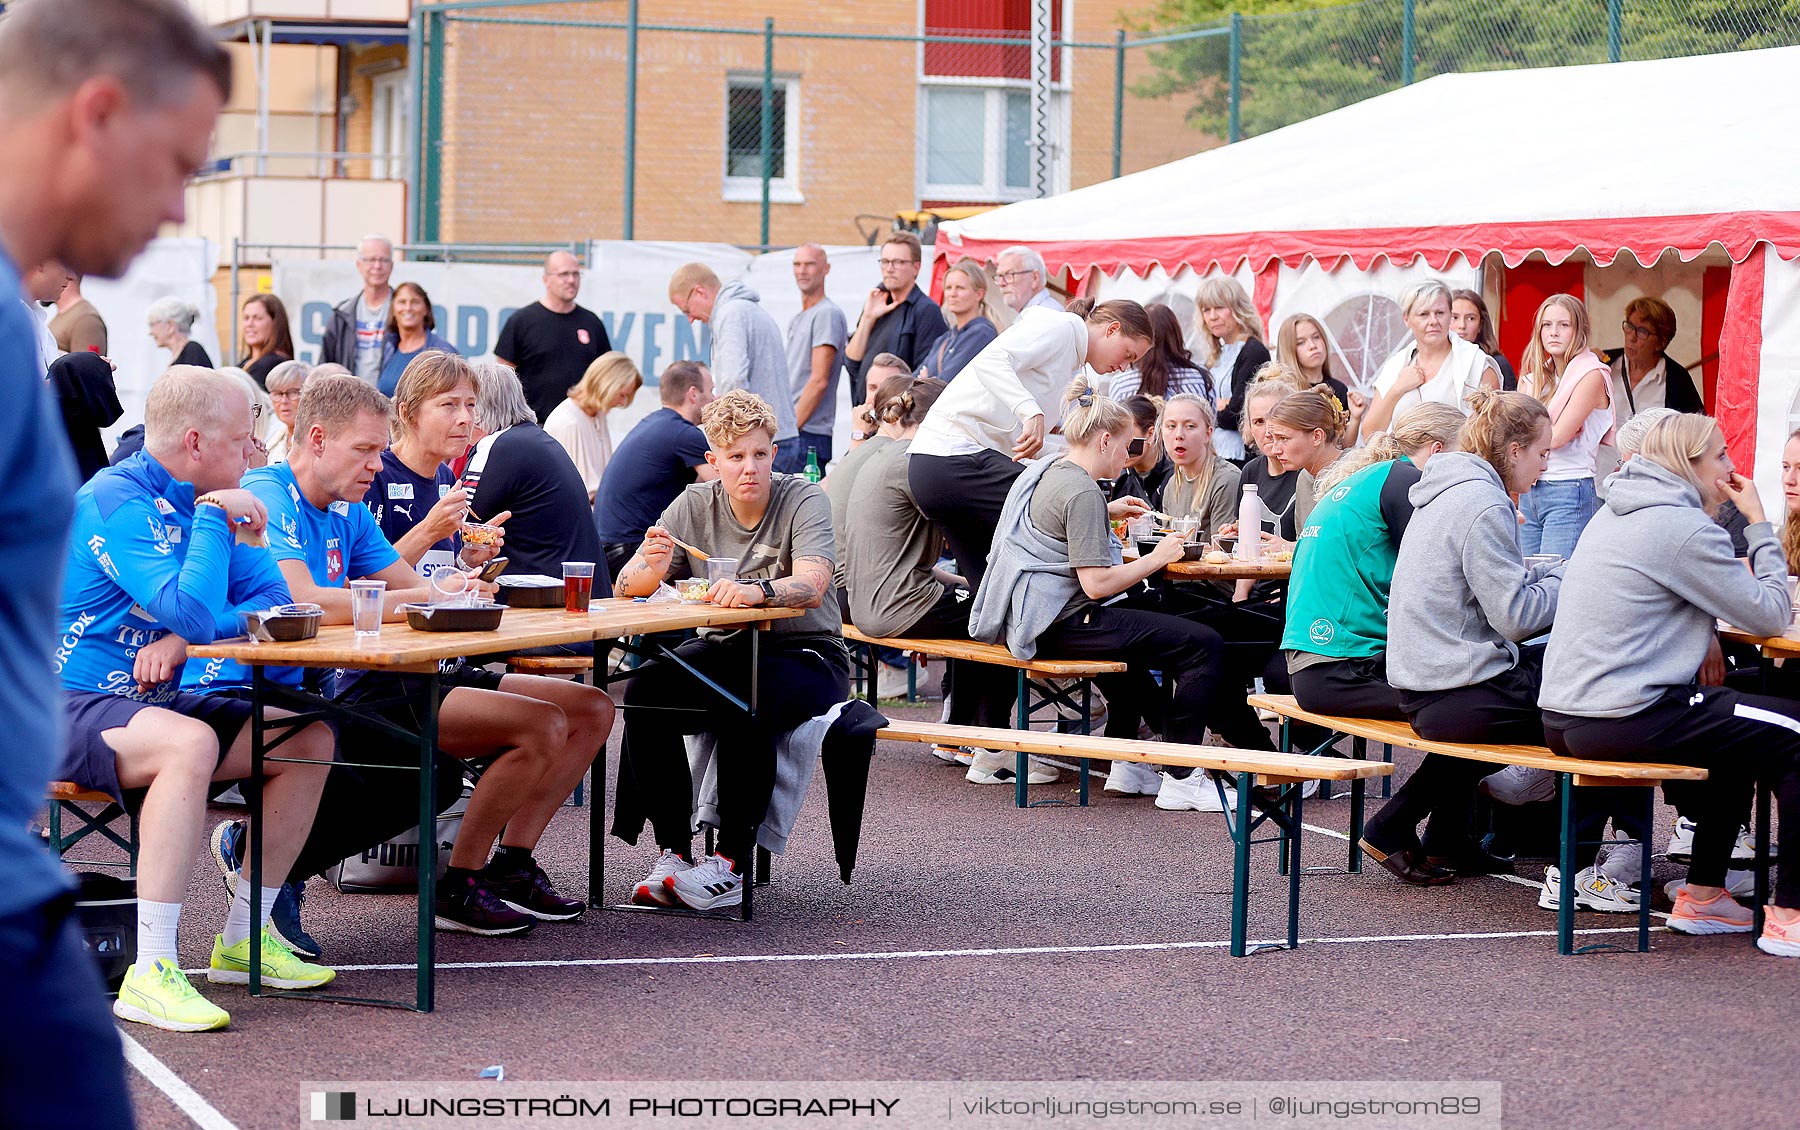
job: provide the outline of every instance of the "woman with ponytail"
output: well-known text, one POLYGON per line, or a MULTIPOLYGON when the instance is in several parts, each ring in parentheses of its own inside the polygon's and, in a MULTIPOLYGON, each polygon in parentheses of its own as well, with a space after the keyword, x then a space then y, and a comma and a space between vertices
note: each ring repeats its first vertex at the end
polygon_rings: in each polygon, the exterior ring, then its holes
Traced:
POLYGON ((1163 400, 1139 394, 1123 399, 1122 403, 1134 419, 1134 428, 1128 445, 1132 453, 1125 469, 1114 481, 1108 499, 1114 501, 1129 495, 1137 498, 1154 507, 1173 471, 1173 464, 1160 441, 1159 425, 1164 407, 1163 400))
MULTIPOLYGON (((1414 510, 1395 563, 1388 607, 1387 679, 1397 691, 1400 707, 1421 736, 1432 741, 1544 745, 1542 718, 1536 706, 1542 671, 1542 647, 1520 645, 1551 627, 1562 577, 1562 564, 1527 566, 1520 550, 1514 497, 1530 489, 1545 466, 1551 442, 1550 417, 1540 402, 1525 394, 1481 391, 1471 398, 1471 413, 1462 428, 1459 449, 1435 455, 1408 494, 1414 510)), ((1387 854, 1422 853, 1427 867, 1462 875, 1511 872, 1511 864, 1482 852, 1469 831, 1468 816, 1477 784, 1493 766, 1430 754, 1365 830, 1365 839, 1387 854), (1430 822, 1422 845, 1416 827, 1429 816, 1430 822)), ((1608 888, 1607 901, 1621 901, 1608 888)))
MULTIPOLYGON (((1110 535, 1109 508, 1098 481, 1117 478, 1129 458, 1127 436, 1134 423, 1128 410, 1078 379, 1069 389, 1063 427, 1070 446, 1068 455, 1036 464, 1016 479, 996 530, 988 583, 977 591, 970 625, 977 639, 1004 644, 1020 659, 1042 654, 1059 658, 1103 657, 1128 662, 1128 672, 1096 679, 1109 701, 1108 737, 1136 738, 1140 720, 1161 696, 1151 672, 1160 670, 1172 691, 1162 730, 1166 741, 1201 744, 1209 724, 1225 743, 1247 749, 1270 749, 1270 738, 1244 700, 1241 684, 1225 677, 1224 640, 1211 628, 1157 611, 1144 594, 1144 581, 1183 556, 1183 538, 1172 534, 1138 560, 1122 564, 1121 545, 1110 535)), ((1007 755, 978 753, 969 778, 1006 769, 1007 755)))
POLYGON ((1135 364, 1150 347, 1151 325, 1142 305, 1127 299, 1097 303, 1085 316, 1031 307, 973 359, 935 404, 920 428, 911 449, 909 476, 918 504, 942 531, 963 577, 977 589, 985 572, 995 524, 1024 461, 1035 459, 1051 444, 1062 445, 1055 433, 1065 390, 1084 366, 1104 375, 1135 364))

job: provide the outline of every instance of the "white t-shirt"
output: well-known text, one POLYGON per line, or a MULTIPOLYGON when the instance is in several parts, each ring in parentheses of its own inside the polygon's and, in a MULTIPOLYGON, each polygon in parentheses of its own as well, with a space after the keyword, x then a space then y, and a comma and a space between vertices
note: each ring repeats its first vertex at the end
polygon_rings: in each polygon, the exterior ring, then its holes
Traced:
MULTIPOLYGON (((1468 414, 1468 397, 1480 388, 1485 372, 1495 367, 1493 361, 1480 347, 1451 334, 1449 338, 1451 353, 1437 373, 1419 388, 1403 395, 1395 406, 1392 418, 1396 420, 1407 411, 1421 404, 1431 402, 1446 404, 1468 414)), ((1382 395, 1397 382, 1401 369, 1411 362, 1417 351, 1415 343, 1409 342, 1387 359, 1375 378, 1374 389, 1376 396, 1382 395)))
MULTIPOLYGON (((1610 403, 1611 381, 1608 369, 1592 351, 1585 350, 1571 359, 1558 385, 1558 395, 1552 397, 1550 408, 1554 417, 1563 406, 1557 402, 1572 396, 1583 381, 1601 385, 1604 400, 1589 413, 1580 430, 1566 443, 1550 451, 1546 470, 1541 477, 1541 481, 1569 481, 1595 477, 1598 452, 1602 442, 1614 425, 1613 407, 1610 403)), ((1531 392, 1522 374, 1520 390, 1531 392)))
POLYGON ((913 441, 910 454, 939 456, 970 455, 989 449, 1010 457, 1025 420, 1040 413, 1046 418, 1045 455, 1056 454, 1066 445, 1049 431, 1062 417, 1062 397, 1085 361, 1089 339, 1085 321, 1076 314, 1027 306, 1018 319, 970 361, 934 404, 913 441))
POLYGON ((369 308, 361 296, 356 300, 355 313, 357 340, 355 370, 358 377, 372 384, 378 382, 381 373, 383 345, 386 323, 391 303, 391 296, 377 308, 369 308))
POLYGON ((551 412, 543 426, 544 430, 566 450, 580 473, 591 501, 606 465, 611 459, 613 447, 604 412, 590 417, 573 399, 566 399, 551 412))

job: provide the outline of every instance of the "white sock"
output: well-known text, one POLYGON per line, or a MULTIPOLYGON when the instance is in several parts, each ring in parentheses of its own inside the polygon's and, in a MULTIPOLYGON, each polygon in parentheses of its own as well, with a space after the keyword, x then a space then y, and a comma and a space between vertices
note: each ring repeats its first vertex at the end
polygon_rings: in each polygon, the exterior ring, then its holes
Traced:
POLYGON ((182 907, 181 903, 164 903, 139 899, 137 906, 137 963, 140 968, 146 968, 157 958, 165 959, 172 964, 176 963, 176 944, 178 923, 182 907))
MULTIPOLYGON (((236 946, 250 936, 250 885, 241 874, 223 933, 223 942, 226 947, 236 946)), ((259 928, 268 924, 274 902, 279 895, 280 888, 262 887, 261 892, 261 920, 258 924, 259 928)))

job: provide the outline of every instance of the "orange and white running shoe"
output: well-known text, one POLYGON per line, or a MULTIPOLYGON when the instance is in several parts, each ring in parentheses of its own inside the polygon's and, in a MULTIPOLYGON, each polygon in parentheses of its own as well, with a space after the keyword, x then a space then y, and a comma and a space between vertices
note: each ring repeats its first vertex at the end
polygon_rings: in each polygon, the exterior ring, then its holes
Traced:
POLYGON ((1675 905, 1667 923, 1671 930, 1697 935, 1748 933, 1754 929, 1754 915, 1751 909, 1740 904, 1725 890, 1710 899, 1703 901, 1692 897, 1691 888, 1683 887, 1677 894, 1675 905))

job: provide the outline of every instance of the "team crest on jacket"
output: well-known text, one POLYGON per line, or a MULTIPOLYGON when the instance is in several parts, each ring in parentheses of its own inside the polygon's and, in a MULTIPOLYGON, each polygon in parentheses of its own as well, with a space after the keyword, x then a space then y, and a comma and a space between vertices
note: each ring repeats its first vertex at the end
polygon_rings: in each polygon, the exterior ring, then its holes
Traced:
POLYGON ((1313 644, 1322 646, 1330 644, 1334 637, 1335 631, 1334 625, 1327 619, 1318 619, 1313 622, 1309 629, 1309 639, 1313 644))

